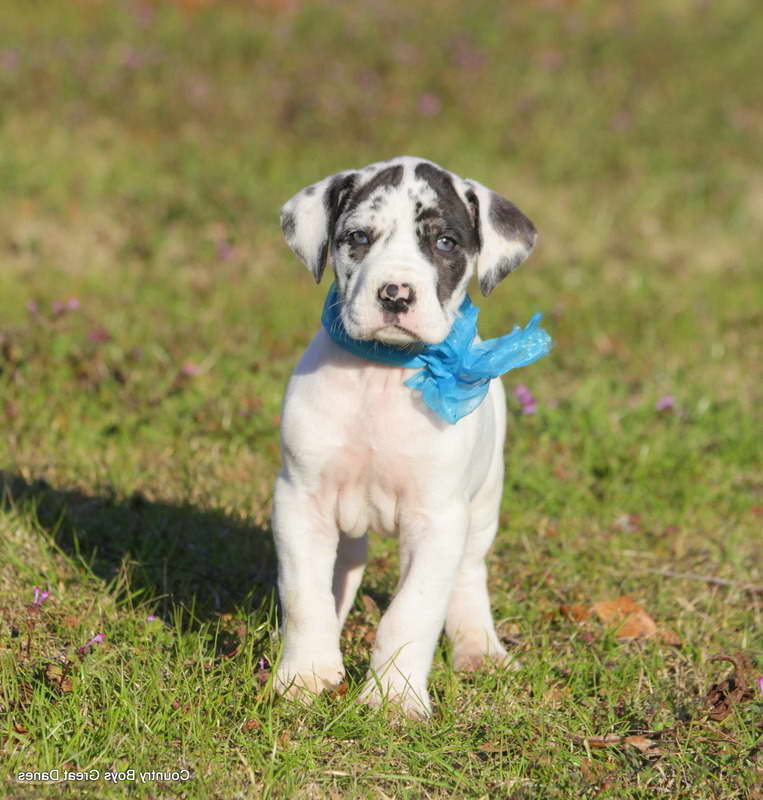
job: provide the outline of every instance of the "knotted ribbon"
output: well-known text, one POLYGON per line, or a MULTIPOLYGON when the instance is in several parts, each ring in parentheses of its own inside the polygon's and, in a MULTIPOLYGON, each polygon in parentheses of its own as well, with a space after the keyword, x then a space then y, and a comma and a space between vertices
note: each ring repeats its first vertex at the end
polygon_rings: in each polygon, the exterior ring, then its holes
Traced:
POLYGON ((334 342, 344 349, 365 360, 392 366, 421 369, 405 382, 406 386, 419 391, 425 404, 446 422, 454 424, 477 408, 487 394, 490 381, 513 369, 527 365, 549 353, 552 339, 540 326, 543 314, 535 313, 525 327, 515 326, 507 335, 484 341, 476 341, 478 309, 467 295, 462 302, 447 338, 439 344, 428 344, 414 351, 374 340, 357 340, 348 335, 341 318, 341 301, 334 283, 327 296, 322 314, 322 324, 334 342))

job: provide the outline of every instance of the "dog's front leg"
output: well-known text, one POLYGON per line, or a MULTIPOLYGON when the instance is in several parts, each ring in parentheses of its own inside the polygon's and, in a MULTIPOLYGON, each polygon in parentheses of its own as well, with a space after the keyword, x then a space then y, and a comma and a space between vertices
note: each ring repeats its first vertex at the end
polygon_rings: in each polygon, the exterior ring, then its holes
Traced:
POLYGON ((397 592, 379 625, 368 679, 362 695, 363 700, 373 706, 380 706, 385 698, 399 705, 408 716, 423 718, 432 712, 427 690, 427 679, 438 638, 443 627, 448 603, 462 555, 468 521, 467 505, 451 505, 431 512, 417 511, 406 519, 406 515, 401 515, 400 534, 400 579, 397 592))
POLYGON ((294 697, 308 693, 316 694, 341 682, 344 671, 339 645, 340 629, 332 587, 339 535, 334 519, 322 511, 313 497, 282 474, 277 479, 274 498, 273 527, 279 566, 278 586, 283 618, 283 649, 276 676, 276 691, 294 697))

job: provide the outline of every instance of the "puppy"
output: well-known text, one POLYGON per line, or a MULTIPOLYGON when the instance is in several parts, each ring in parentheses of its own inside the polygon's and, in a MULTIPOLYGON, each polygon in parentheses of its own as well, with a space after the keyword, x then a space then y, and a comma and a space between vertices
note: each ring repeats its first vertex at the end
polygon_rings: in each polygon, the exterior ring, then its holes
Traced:
POLYGON ((414 355, 446 340, 463 308, 468 283, 475 271, 484 296, 528 256, 536 243, 536 227, 511 203, 475 181, 462 179, 425 159, 403 157, 332 175, 300 191, 282 207, 281 224, 288 245, 320 282, 330 254, 336 287, 325 312, 333 321, 320 329, 297 365, 287 387, 281 426, 282 468, 275 486, 273 524, 279 567, 278 585, 283 618, 283 649, 276 676, 277 691, 293 696, 317 693, 342 681, 344 669, 339 646, 340 632, 358 589, 367 557, 367 529, 399 537, 400 575, 396 593, 379 625, 362 700, 375 707, 387 699, 413 718, 431 714, 426 680, 443 626, 451 642, 456 669, 475 669, 488 660, 508 667, 510 659, 496 634, 490 608, 485 557, 496 533, 503 482, 502 454, 505 431, 505 395, 500 379, 490 380, 483 400, 455 423, 432 410, 421 393, 407 385, 417 369, 377 362, 335 341, 334 328, 373 356, 376 349, 414 355))

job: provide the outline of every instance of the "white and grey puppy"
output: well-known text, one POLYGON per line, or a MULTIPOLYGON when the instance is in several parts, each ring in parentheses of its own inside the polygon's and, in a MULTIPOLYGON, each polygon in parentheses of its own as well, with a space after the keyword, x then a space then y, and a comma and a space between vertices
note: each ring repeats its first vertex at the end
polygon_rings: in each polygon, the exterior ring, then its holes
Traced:
MULTIPOLYGON (((505 432, 505 397, 500 379, 494 380, 482 405, 452 426, 438 418, 404 382, 417 371, 368 362, 339 347, 321 327, 298 364, 288 384, 281 426, 283 466, 275 486, 273 525, 278 556, 284 642, 276 680, 278 691, 294 696, 318 692, 343 680, 344 669, 339 646, 340 632, 360 582, 367 555, 367 529, 400 537, 400 576, 395 596, 379 624, 363 700, 377 706, 387 697, 410 716, 425 717, 431 712, 426 680, 443 625, 452 643, 456 669, 475 669, 487 659, 507 665, 510 661, 494 630, 487 588, 485 557, 496 533, 503 482, 503 443, 505 432)), ((283 206, 281 220, 286 241, 319 282, 330 254, 345 328, 350 337, 398 345, 437 344, 446 338, 475 270, 484 295, 529 255, 537 239, 534 225, 510 202, 476 182, 463 179, 422 158, 402 157, 330 176, 300 191, 283 206)))

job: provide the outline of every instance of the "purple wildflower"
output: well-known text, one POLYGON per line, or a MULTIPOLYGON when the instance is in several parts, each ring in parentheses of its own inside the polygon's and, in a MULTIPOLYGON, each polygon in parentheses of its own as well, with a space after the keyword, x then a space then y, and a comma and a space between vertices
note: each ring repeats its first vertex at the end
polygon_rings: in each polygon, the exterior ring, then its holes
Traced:
POLYGON ((655 405, 655 409, 658 411, 671 411, 675 410, 675 399, 673 395, 664 395, 658 399, 655 405))
POLYGON ((152 615, 148 615, 146 619, 147 622, 150 622, 158 620, 158 618, 156 615, 150 614, 152 615))
POLYGON ((99 326, 89 331, 88 338, 91 342, 98 343, 102 343, 111 340, 111 335, 106 328, 99 326))
POLYGON ((32 314, 38 314, 38 304, 33 300, 29 300, 26 305, 27 311, 32 314))
POLYGON ((98 633, 91 639, 82 646, 77 649, 77 653, 81 656, 86 655, 87 651, 95 644, 101 643, 105 638, 105 634, 98 633))
POLYGON ((527 415, 537 413, 537 403, 532 393, 525 384, 519 384, 515 389, 514 393, 521 406, 522 413, 527 415))
POLYGON ((66 305, 66 309, 70 311, 74 311, 80 309, 80 302, 77 297, 72 297, 67 300, 66 305))
POLYGON ((64 303, 60 301, 54 301, 51 307, 53 315, 59 315, 63 313, 67 309, 64 303))
POLYGON ((758 683, 761 694, 763 695, 763 676, 759 676, 761 677, 758 677, 758 683))
POLYGON ((39 587, 35 586, 33 587, 34 593, 34 597, 32 605, 37 607, 41 606, 44 601, 48 598, 50 592, 41 590, 39 587))
POLYGON ((200 374, 201 370, 200 366, 192 362, 186 362, 181 368, 181 374, 185 376, 195 376, 200 374))
POLYGON ((417 110, 422 116, 429 117, 434 117, 440 114, 442 107, 442 103, 439 97, 431 93, 425 93, 420 96, 417 103, 417 110))

